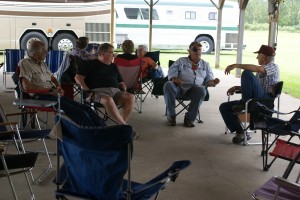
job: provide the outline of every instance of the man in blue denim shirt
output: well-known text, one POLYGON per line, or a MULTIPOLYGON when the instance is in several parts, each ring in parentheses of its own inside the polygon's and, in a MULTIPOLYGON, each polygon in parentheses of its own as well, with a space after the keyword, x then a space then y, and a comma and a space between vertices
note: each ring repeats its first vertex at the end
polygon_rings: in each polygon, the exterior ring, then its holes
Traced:
MULTIPOLYGON (((249 99, 256 98, 264 99, 269 98, 273 98, 274 96, 273 86, 280 81, 279 66, 272 61, 274 61, 275 51, 272 47, 265 45, 261 45, 259 51, 253 53, 257 54, 258 65, 248 64, 233 64, 228 66, 225 70, 225 74, 229 74, 232 69, 238 68, 244 70, 241 76, 241 86, 234 86, 228 89, 227 95, 233 95, 236 91, 240 91, 242 94, 242 99, 239 101, 233 101, 222 103, 219 108, 221 114, 226 125, 231 132, 236 132, 236 134, 232 141, 233 143, 238 144, 244 141, 244 135, 243 129, 239 122, 238 118, 235 113, 244 109, 245 108, 245 104, 249 99), (256 71, 256 75, 252 74, 256 71)), ((247 135, 247 140, 251 139, 250 135, 247 135)))
POLYGON ((165 101, 167 108, 167 117, 169 125, 174 126, 176 125, 175 98, 180 97, 184 97, 191 100, 190 105, 184 119, 184 125, 187 127, 195 127, 194 122, 196 118, 198 110, 200 106, 206 95, 205 86, 213 86, 217 85, 221 81, 217 78, 215 78, 211 69, 209 63, 201 59, 202 47, 200 43, 195 41, 190 44, 188 51, 190 56, 180 58, 172 64, 168 72, 168 77, 169 81, 165 83, 164 88, 164 95, 165 101))

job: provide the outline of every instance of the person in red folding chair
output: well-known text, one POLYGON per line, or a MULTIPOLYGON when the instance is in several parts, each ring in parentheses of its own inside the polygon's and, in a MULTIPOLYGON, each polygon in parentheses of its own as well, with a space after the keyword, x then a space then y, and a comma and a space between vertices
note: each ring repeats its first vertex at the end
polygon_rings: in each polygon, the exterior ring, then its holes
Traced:
POLYGON ((122 49, 123 53, 122 54, 118 54, 117 56, 118 58, 122 58, 128 60, 132 60, 137 58, 137 55, 133 54, 134 50, 134 44, 132 40, 124 40, 124 42, 122 44, 122 49))
POLYGON ((78 71, 75 77, 76 82, 80 85, 83 90, 89 92, 90 94, 87 100, 93 102, 97 102, 103 105, 106 109, 107 113, 113 120, 119 124, 126 124, 134 108, 135 97, 131 94, 126 92, 127 89, 119 73, 116 65, 112 62, 114 57, 114 47, 108 43, 104 43, 99 46, 98 53, 98 59, 88 61, 84 66, 78 66, 78 71), (118 108, 117 105, 121 105, 121 113, 118 108))
MULTIPOLYGON (((40 41, 33 41, 30 46, 27 52, 28 57, 20 61, 18 65, 20 68, 20 73, 19 77, 21 81, 22 86, 24 90, 35 90, 44 91, 48 94, 56 96, 58 91, 63 97, 64 92, 60 85, 58 80, 57 80, 44 61, 48 52, 44 43, 40 41)), ((34 93, 29 95, 34 96, 34 93)))

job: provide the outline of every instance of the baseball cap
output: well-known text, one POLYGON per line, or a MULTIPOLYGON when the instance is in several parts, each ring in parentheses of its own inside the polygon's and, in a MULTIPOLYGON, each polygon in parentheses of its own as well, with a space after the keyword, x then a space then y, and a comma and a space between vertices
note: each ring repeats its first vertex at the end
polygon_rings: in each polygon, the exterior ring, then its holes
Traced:
POLYGON ((274 48, 266 45, 261 45, 260 49, 257 51, 253 53, 259 53, 263 54, 267 56, 275 56, 275 52, 274 48))

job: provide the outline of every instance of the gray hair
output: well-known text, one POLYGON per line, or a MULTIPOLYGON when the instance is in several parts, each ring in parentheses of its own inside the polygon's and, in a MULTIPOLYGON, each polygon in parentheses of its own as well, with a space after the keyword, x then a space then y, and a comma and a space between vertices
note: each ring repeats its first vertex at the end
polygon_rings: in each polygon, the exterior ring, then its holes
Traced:
POLYGON ((148 47, 145 45, 138 45, 138 49, 140 49, 140 48, 144 50, 146 52, 148 52, 148 47))
POLYGON ((266 59, 267 63, 270 63, 274 61, 274 56, 266 56, 266 59))
POLYGON ((45 49, 45 44, 43 42, 36 40, 34 41, 32 41, 27 51, 27 55, 31 57, 36 56, 34 55, 42 53, 43 49, 44 47, 45 49))

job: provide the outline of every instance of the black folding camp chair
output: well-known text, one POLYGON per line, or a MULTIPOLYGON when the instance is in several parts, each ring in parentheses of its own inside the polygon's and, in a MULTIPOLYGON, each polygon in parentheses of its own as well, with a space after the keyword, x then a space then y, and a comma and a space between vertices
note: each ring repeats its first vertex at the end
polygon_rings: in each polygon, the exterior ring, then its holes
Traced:
MULTIPOLYGON (((158 69, 149 68, 148 76, 142 79, 142 88, 143 92, 145 89, 146 93, 142 98, 143 103, 149 94, 153 95, 152 94, 152 92, 154 84, 155 79, 159 77, 156 77, 156 74, 159 73, 158 69)), ((151 52, 147 52, 145 55, 145 57, 150 57, 159 67, 160 65, 160 51, 155 51, 151 52)), ((158 96, 154 96, 157 98, 158 98, 158 96)))
POLYGON ((300 132, 299 134, 300 126, 300 109, 287 113, 278 112, 269 108, 265 105, 259 102, 256 102, 256 114, 251 117, 254 129, 260 129, 262 132, 262 151, 261 155, 263 156, 263 170, 268 171, 271 166, 277 158, 279 158, 290 161, 293 160, 294 156, 300 151, 300 132), (270 113, 275 114, 285 115, 289 114, 293 114, 290 120, 284 120, 272 117, 270 113), (271 134, 275 134, 275 139, 269 144, 269 138, 271 134), (282 136, 290 136, 287 140, 283 140, 279 138, 282 136), (298 137, 298 143, 292 142, 292 138, 298 137), (268 163, 268 155, 275 157, 268 163))
MULTIPOLYGON (((177 104, 176 103, 175 108, 178 108, 176 114, 176 116, 183 112, 183 111, 187 111, 189 107, 190 103, 190 99, 187 98, 183 96, 176 98, 177 104)), ((203 123, 203 120, 202 122, 200 114, 200 110, 199 108, 198 113, 196 119, 197 122, 199 123, 203 123)), ((209 99, 209 94, 207 86, 205 86, 206 94, 204 101, 208 101, 209 99)), ((169 60, 169 67, 176 61, 169 60)), ((161 87, 163 87, 162 83, 161 85, 160 83, 161 87)), ((164 79, 163 79, 163 80, 167 81, 164 79)), ((166 113, 167 115, 167 110, 166 113)))
MULTIPOLYGON (((39 183, 49 174, 52 169, 52 164, 48 150, 45 140, 45 138, 49 136, 51 130, 49 129, 36 130, 28 129, 27 130, 23 129, 19 130, 18 123, 16 122, 9 121, 7 117, 10 116, 22 115, 26 113, 15 113, 5 114, 5 113, 1 105, 0 106, 0 123, 1 121, 0 129, 5 132, 14 132, 16 135, 17 141, 18 143, 17 147, 19 150, 24 152, 29 151, 29 149, 25 149, 22 141, 27 142, 31 142, 40 141, 42 144, 43 148, 43 152, 46 156, 48 161, 48 166, 43 173, 36 177, 33 174, 31 170, 30 172, 31 176, 34 183, 39 183)), ((12 137, 6 137, 2 136, 1 140, 4 141, 9 142, 9 141, 13 142, 11 138, 12 137)), ((35 149, 30 149, 30 151, 36 152, 39 150, 35 149)), ((35 112, 35 118, 37 121, 37 117, 35 112)))
MULTIPOLYGON (((6 150, 5 146, 0 146, 0 158, 1 156, 0 163, 0 178, 7 177, 15 200, 18 200, 18 197, 13 182, 11 178, 11 175, 15 175, 17 174, 24 173, 29 191, 31 196, 31 199, 34 200, 35 198, 28 176, 26 172, 30 171, 34 166, 37 159, 38 153, 26 153, 20 152, 13 154, 8 154, 5 152, 6 150)), ((11 197, 6 196, 2 194, 1 195, 1 199, 11 199, 11 197)), ((0 141, 1 139, 2 133, 0 133, 0 141)))
MULTIPOLYGON (((280 103, 280 97, 282 90, 283 86, 283 82, 281 81, 274 85, 274 97, 266 99, 252 99, 248 100, 245 104, 245 109, 236 113, 237 116, 244 131, 244 136, 245 140, 241 143, 244 145, 259 145, 263 143, 261 142, 251 142, 247 140, 247 134, 248 134, 254 131, 255 133, 255 130, 253 126, 253 124, 251 124, 251 115, 255 116, 260 113, 258 112, 260 111, 263 113, 267 114, 272 115, 272 112, 268 112, 265 110, 257 110, 256 102, 259 102, 272 109, 275 107, 274 105, 276 98, 277 100, 277 104, 276 108, 278 112, 277 114, 277 118, 279 117, 280 103)), ((228 132, 227 126, 225 129, 225 134, 229 133, 228 132)), ((241 94, 241 91, 237 91, 234 93, 238 94, 241 94)), ((230 94, 228 97, 228 101, 230 101, 230 94)))

